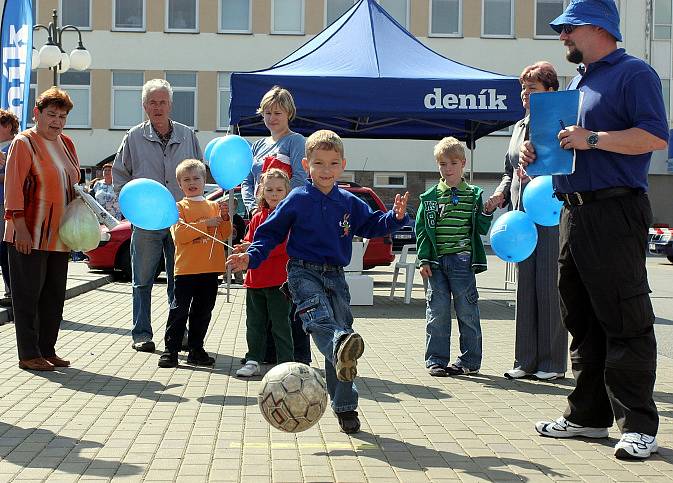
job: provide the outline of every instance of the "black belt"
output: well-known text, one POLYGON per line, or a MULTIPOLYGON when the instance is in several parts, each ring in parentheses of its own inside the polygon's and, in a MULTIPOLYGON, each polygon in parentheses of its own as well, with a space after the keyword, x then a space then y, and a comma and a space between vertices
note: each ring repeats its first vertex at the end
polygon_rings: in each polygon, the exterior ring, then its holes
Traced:
POLYGON ((339 265, 329 264, 323 264, 305 261, 300 259, 295 258, 291 258, 290 263, 298 265, 306 269, 322 272, 335 271, 343 271, 343 267, 339 265))
POLYGON ((608 188, 594 191, 566 193, 554 193, 554 196, 561 201, 568 205, 574 206, 578 206, 595 201, 616 197, 621 197, 631 195, 637 195, 642 193, 642 189, 623 187, 617 187, 613 188, 608 188))

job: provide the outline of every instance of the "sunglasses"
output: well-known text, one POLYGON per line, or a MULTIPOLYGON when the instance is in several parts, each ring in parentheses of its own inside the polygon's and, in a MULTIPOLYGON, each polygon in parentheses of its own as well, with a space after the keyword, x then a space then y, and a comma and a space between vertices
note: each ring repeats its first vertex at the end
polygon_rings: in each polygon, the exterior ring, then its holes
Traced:
POLYGON ((578 26, 579 25, 564 24, 563 26, 562 24, 561 30, 564 34, 568 35, 572 33, 578 26))

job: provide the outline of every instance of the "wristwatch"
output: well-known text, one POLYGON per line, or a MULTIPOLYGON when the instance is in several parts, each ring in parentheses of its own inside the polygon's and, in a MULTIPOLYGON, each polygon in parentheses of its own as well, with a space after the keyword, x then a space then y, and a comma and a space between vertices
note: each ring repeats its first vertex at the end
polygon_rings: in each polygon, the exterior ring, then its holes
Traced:
POLYGON ((599 139, 598 133, 594 132, 591 132, 586 138, 586 142, 589 148, 593 149, 597 148, 597 146, 599 139))

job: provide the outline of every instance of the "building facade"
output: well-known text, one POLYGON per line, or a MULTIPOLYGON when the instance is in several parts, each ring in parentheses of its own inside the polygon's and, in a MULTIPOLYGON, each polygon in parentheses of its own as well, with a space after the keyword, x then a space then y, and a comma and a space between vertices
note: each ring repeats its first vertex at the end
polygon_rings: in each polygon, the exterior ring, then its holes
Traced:
MULTIPOLYGON (((72 24, 83 30, 83 39, 94 60, 87 72, 69 71, 60 75, 60 84, 71 93, 76 105, 68 120, 68 134, 74 138, 82 164, 92 166, 116 151, 126 130, 143 119, 140 97, 142 83, 154 77, 166 78, 174 86, 174 118, 195 128, 203 147, 212 138, 224 134, 228 128, 229 80, 230 72, 263 69, 282 59, 327 26, 353 4, 355 0, 34 0, 37 23, 48 24, 53 9, 58 9, 61 25, 72 24)), ((565 60, 563 47, 547 23, 562 11, 568 0, 378 0, 391 15, 428 47, 451 59, 486 70, 517 76, 523 67, 538 60, 549 60, 558 68, 562 89, 575 74, 574 66, 565 60)), ((373 187, 387 201, 394 193, 409 190, 414 198, 438 178, 432 153, 433 141, 390 140, 346 140, 347 170, 345 178, 373 187)), ((671 41, 673 0, 618 0, 625 49, 651 63, 661 76, 670 120, 673 67, 671 41)), ((478 140, 473 161, 473 177, 489 194, 498 183, 509 138, 506 131, 478 140)), ((667 196, 673 186, 666 153, 656 153, 651 176, 652 193, 657 221, 673 224, 673 205, 667 196)), ((52 72, 38 68, 30 79, 33 92, 40 92, 52 84, 52 72)), ((67 31, 62 38, 65 51, 76 47, 77 34, 67 31)), ((42 31, 35 33, 35 45, 39 48, 47 39, 42 31)))

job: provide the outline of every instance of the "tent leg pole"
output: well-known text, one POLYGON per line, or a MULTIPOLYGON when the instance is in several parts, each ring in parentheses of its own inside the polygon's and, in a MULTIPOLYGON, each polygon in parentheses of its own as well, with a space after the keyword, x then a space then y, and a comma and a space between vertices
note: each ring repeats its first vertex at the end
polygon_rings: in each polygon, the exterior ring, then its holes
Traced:
POLYGON ((470 184, 474 183, 473 182, 473 177, 474 149, 472 146, 470 149, 470 184))

